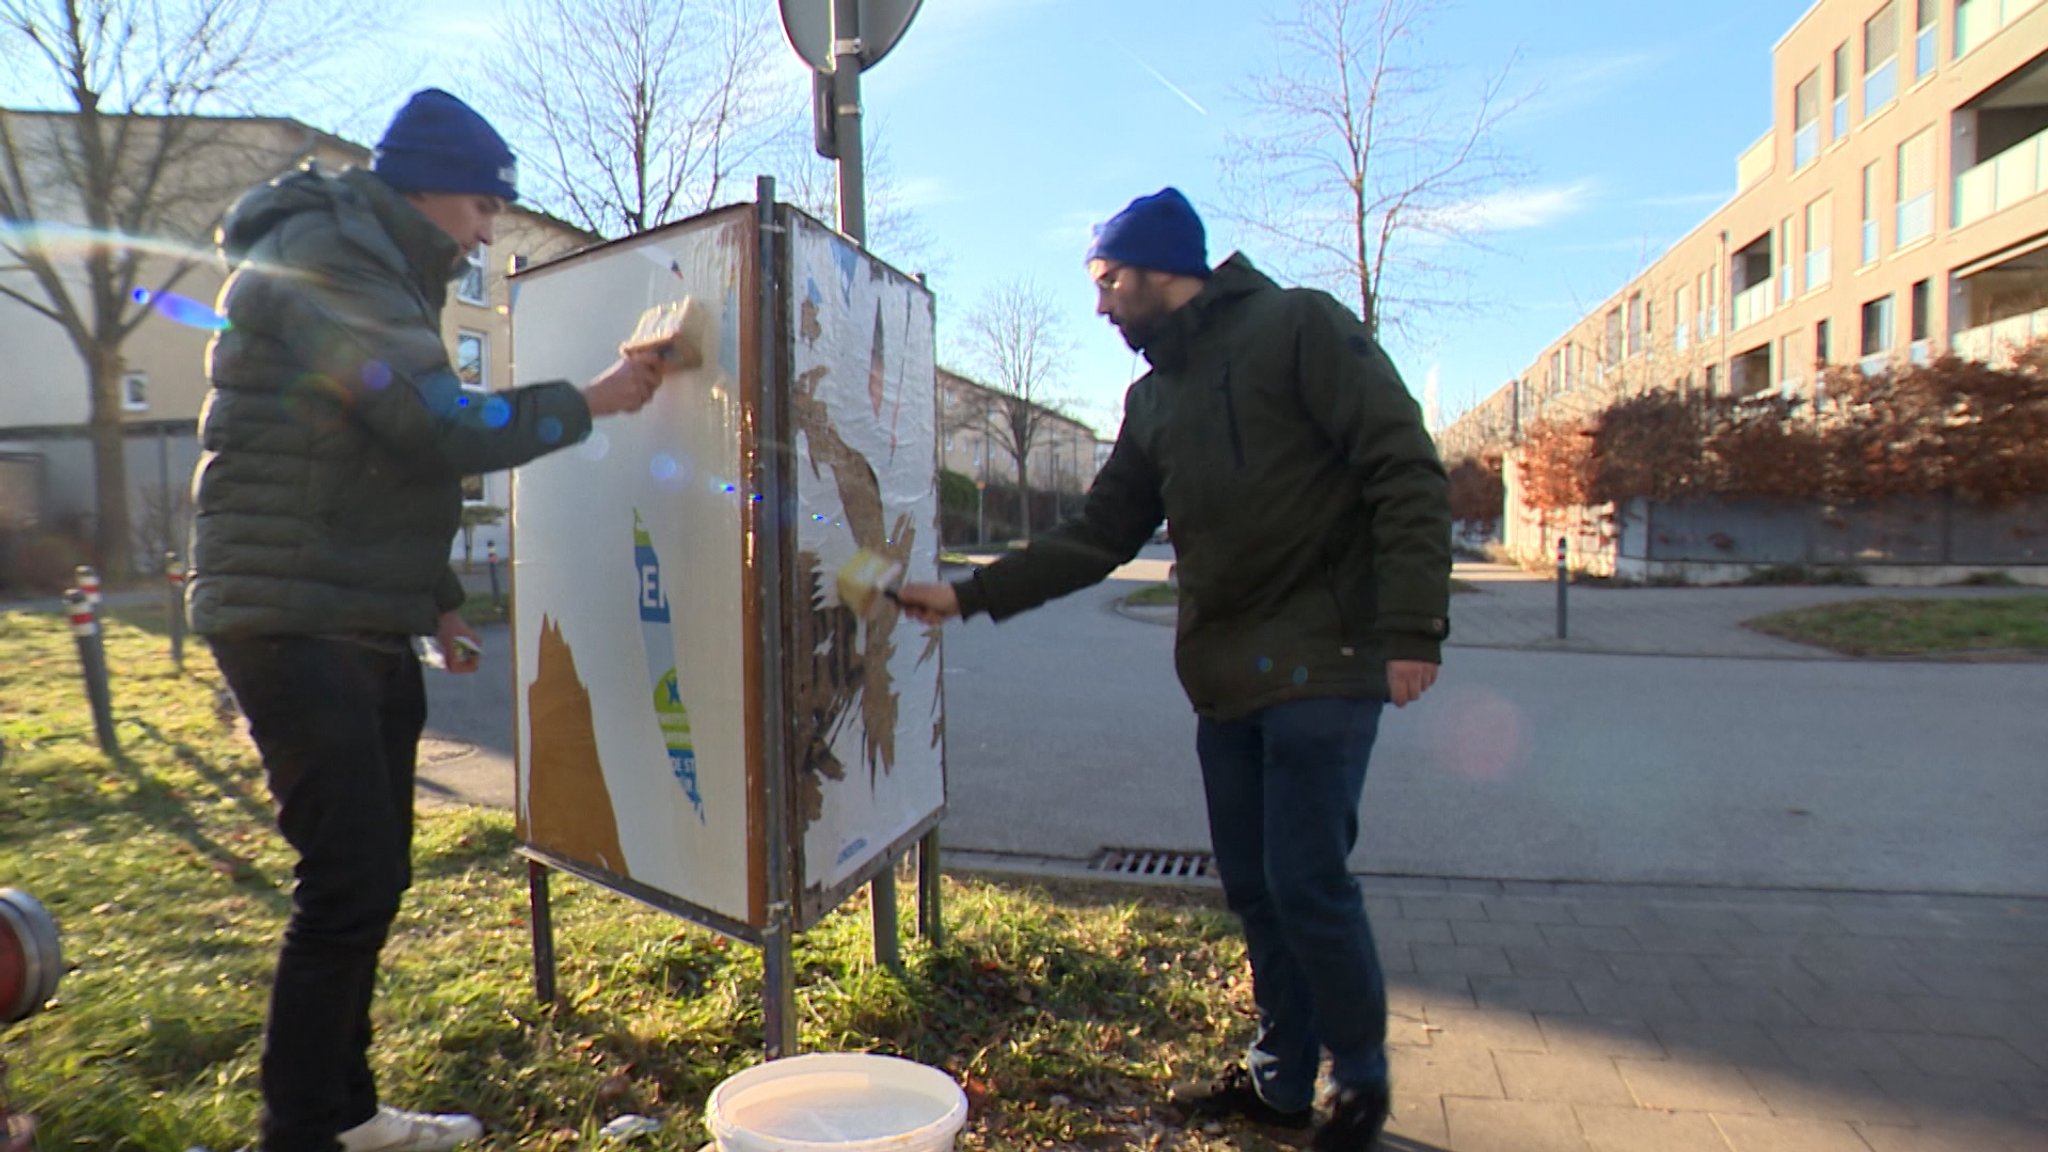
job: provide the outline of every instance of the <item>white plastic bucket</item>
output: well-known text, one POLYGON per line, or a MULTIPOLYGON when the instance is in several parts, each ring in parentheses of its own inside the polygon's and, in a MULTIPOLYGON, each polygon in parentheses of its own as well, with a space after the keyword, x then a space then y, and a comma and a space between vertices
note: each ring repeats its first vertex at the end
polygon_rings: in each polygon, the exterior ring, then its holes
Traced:
POLYGON ((950 1077, 936 1069, 894 1057, 854 1053, 818 1053, 773 1061, 730 1076, 713 1091, 706 1107, 708 1127, 720 1152, 940 1152, 951 1149, 968 1116, 966 1095, 950 1077))

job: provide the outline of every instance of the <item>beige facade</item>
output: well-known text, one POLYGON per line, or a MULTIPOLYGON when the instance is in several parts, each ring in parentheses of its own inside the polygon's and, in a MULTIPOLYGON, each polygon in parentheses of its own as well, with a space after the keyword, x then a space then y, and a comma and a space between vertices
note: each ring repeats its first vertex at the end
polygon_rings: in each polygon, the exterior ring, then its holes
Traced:
MULTIPOLYGON (((943 367, 938 370, 939 387, 941 468, 984 482, 1015 484, 1016 462, 1006 447, 999 404, 1013 402, 1004 394, 943 367)), ((1040 421, 1033 436, 1029 458, 1029 481, 1034 489, 1072 494, 1086 490, 1104 458, 1093 428, 1040 405, 1040 421)))
POLYGON ((1535 419, 1584 417, 1628 396, 1659 387, 1743 397, 1771 392, 1810 398, 1827 367, 1921 361, 1945 351, 1994 360, 2012 345, 2048 335, 2048 0, 1819 0, 1773 48, 1774 124, 1738 161, 1736 195, 1635 279, 1550 345, 1522 374, 1456 421, 1440 438, 1447 459, 1499 448, 1535 419))
MULTIPOLYGON (((330 171, 368 162, 369 150, 285 118, 202 120, 187 130, 206 161, 177 167, 182 207, 170 213, 164 236, 149 237, 138 285, 163 289, 196 306, 212 306, 226 277, 209 239, 219 214, 243 191, 311 159, 330 171), (181 263, 191 266, 168 282, 181 263)), ((87 424, 89 404, 85 364, 61 327, 15 300, 0 299, 0 453, 14 460, 42 456, 41 520, 60 523, 90 514, 93 504, 80 430, 87 424)), ((124 343, 124 416, 139 433, 148 430, 140 459, 131 460, 131 508, 163 499, 157 477, 174 471, 181 487, 197 449, 189 439, 207 391, 204 353, 211 333, 202 325, 175 320, 155 309, 124 343)), ((443 330, 459 374, 479 388, 500 389, 514 384, 507 277, 511 261, 548 259, 592 242, 590 234, 544 215, 515 207, 500 218, 495 245, 473 257, 471 269, 450 289, 443 330)), ((1 111, 17 139, 65 131, 65 116, 1 111)), ((59 245, 74 243, 64 227, 84 214, 54 189, 38 204, 40 216, 60 222, 51 233, 59 245)), ((472 499, 503 505, 504 477, 472 481, 472 499)), ((41 294, 18 272, 3 282, 36 299, 41 294)), ((69 260, 67 270, 83 280, 82 262, 69 260)), ((480 554, 494 534, 486 533, 476 540, 480 554)), ((81 283, 74 283, 74 297, 86 300, 81 283)))

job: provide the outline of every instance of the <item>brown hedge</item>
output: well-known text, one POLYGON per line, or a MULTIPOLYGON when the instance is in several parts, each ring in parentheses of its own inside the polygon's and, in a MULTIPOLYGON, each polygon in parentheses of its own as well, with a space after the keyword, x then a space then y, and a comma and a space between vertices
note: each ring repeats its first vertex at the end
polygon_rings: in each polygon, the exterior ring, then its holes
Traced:
POLYGON ((1646 394, 1618 403, 1586 423, 1538 422, 1526 431, 1520 450, 1529 504, 1550 510, 1640 497, 1660 502, 1713 497, 1853 501, 1948 492, 1977 504, 1997 505, 2048 493, 2048 342, 2036 342, 2005 369, 1946 356, 1927 364, 1867 376, 1854 369, 1836 369, 1823 377, 1820 405, 1768 396, 1745 399, 1685 397, 1671 391, 1646 394))

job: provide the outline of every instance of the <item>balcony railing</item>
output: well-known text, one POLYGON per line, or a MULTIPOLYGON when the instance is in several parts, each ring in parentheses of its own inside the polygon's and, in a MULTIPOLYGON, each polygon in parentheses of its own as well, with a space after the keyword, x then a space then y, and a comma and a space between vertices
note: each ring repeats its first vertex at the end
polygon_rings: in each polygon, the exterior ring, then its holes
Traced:
POLYGON ((1774 304, 1773 283, 1774 278, 1767 278, 1735 295, 1733 303, 1733 321, 1731 331, 1740 331, 1772 314, 1774 304))
POLYGON ((1805 284, 1808 291, 1827 284, 1831 279, 1831 248, 1825 248, 1805 254, 1805 284))
POLYGON ((1898 204, 1896 212, 1895 243, 1901 247, 1930 235, 1933 229, 1933 194, 1930 190, 1898 204))
POLYGON ((1950 339, 1950 348, 1957 356, 2002 367, 2008 365, 2017 351, 2034 340, 2048 339, 2048 308, 1954 333, 1950 339))
POLYGON ((1960 0, 1956 8, 1955 56, 1960 58, 1975 49, 2004 27, 2014 23, 2043 0, 1960 0))
POLYGON ((1956 178, 1953 213, 1954 227, 1960 228, 2007 209, 2048 189, 2048 129, 1963 172, 1956 178))
POLYGON ((1897 94, 1897 78, 1896 57, 1884 61, 1864 76, 1863 83, 1863 110, 1866 118, 1894 100, 1897 94))

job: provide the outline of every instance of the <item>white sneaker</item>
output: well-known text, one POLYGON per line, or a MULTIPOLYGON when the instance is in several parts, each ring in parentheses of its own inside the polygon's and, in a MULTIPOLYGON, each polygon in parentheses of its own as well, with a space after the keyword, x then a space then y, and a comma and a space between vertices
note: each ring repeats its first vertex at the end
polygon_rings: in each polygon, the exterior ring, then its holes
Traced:
POLYGON ((448 1152, 462 1144, 479 1139, 483 1133, 482 1125, 475 1117, 462 1114, 433 1114, 412 1112, 380 1104, 377 1114, 366 1122, 339 1134, 337 1138, 346 1152, 448 1152))

